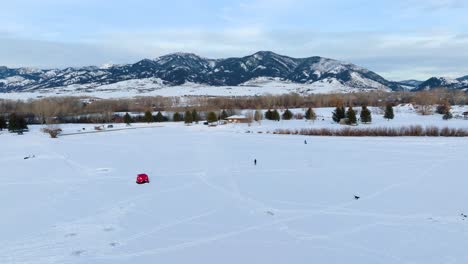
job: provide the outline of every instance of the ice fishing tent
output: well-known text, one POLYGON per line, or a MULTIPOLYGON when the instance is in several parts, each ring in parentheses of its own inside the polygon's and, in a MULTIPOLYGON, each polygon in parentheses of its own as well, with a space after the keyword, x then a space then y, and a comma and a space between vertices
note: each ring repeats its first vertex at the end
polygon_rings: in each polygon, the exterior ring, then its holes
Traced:
POLYGON ((136 179, 136 183, 139 184, 149 183, 149 181, 150 183, 149 178, 147 174, 138 174, 136 179))

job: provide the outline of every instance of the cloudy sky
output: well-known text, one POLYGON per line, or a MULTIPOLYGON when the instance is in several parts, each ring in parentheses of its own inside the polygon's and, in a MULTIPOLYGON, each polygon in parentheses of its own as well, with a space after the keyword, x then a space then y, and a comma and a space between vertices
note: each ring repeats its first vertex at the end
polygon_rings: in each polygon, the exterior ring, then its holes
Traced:
POLYGON ((179 51, 196 53, 209 58, 236 57, 247 55, 260 50, 271 50, 278 53, 295 57, 323 56, 350 62, 366 67, 392 80, 399 80, 413 78, 422 80, 434 76, 460 77, 468 74, 468 0, 396 0, 386 1, 364 0, 255 0, 249 1, 197 0, 99 0, 16 0, 12 1, 2 1, 0 11, 0 65, 11 67, 27 66, 49 68, 70 66, 101 65, 107 63, 132 63, 144 58, 154 58, 161 55, 179 51))

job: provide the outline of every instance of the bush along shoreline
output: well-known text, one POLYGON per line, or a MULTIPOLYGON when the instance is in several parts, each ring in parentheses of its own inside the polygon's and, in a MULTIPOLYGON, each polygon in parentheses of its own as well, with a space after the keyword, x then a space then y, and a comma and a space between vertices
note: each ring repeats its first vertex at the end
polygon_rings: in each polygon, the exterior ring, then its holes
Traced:
POLYGON ((468 130, 460 128, 451 128, 447 127, 441 128, 433 126, 424 127, 417 125, 413 126, 391 127, 361 128, 350 128, 348 127, 336 129, 326 128, 315 128, 293 129, 277 129, 272 134, 289 135, 319 136, 359 137, 407 137, 405 136, 414 137, 468 137, 468 130))

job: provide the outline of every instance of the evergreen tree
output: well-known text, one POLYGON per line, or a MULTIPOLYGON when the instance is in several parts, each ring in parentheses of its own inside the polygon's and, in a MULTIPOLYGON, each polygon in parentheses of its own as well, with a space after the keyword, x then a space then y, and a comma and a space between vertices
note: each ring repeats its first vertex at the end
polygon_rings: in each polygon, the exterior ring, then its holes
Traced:
POLYGON ((224 120, 228 118, 228 115, 226 111, 224 110, 222 110, 222 111, 219 118, 221 119, 219 120, 224 120))
POLYGON ((316 114, 312 108, 308 108, 308 109, 305 114, 305 116, 306 120, 310 120, 315 121, 317 117, 316 114))
POLYGON ((450 110, 446 112, 443 116, 443 120, 448 120, 453 118, 453 116, 450 110))
POLYGON ((145 112, 144 117, 144 122, 148 123, 152 123, 154 120, 154 119, 151 112, 149 110, 145 112))
POLYGON ((346 113, 346 117, 348 120, 348 124, 356 124, 357 122, 356 118, 356 114, 352 107, 350 106, 347 111, 346 113))
POLYGON ((280 116, 279 112, 275 109, 272 113, 272 120, 279 121, 280 121, 280 116))
POLYGON ((7 124, 5 118, 2 116, 0 116, 0 131, 2 131, 2 130, 7 128, 7 124))
POLYGON ((128 113, 128 111, 124 116, 124 124, 125 122, 128 126, 130 123, 133 123, 133 119, 132 118, 128 113))
POLYGON ((273 113, 270 108, 266 113, 265 111, 265 119, 269 120, 273 120, 273 113))
POLYGON ((181 117, 180 113, 176 112, 173 114, 173 121, 175 122, 179 122, 183 120, 182 115, 181 117))
POLYGON ((18 129, 21 130, 26 130, 28 129, 27 124, 27 122, 25 118, 21 116, 19 116, 18 119, 18 129))
POLYGON ((187 110, 185 113, 184 118, 184 123, 187 124, 191 124, 193 121, 193 117, 191 112, 187 110))
POLYGON ((217 117, 216 113, 214 112, 209 112, 207 115, 207 122, 212 123, 216 122, 218 120, 217 117))
POLYGON ((196 110, 194 109, 192 112, 192 118, 193 122, 194 122, 198 123, 200 120, 200 118, 196 110))
POLYGON ((13 113, 9 115, 8 122, 8 130, 11 131, 25 130, 28 129, 26 120, 24 117, 17 115, 14 113, 13 113))
POLYGON ((293 116, 292 112, 288 109, 286 109, 282 116, 282 119, 285 120, 291 120, 293 116))
POLYGON ((332 119, 337 123, 339 123, 341 119, 345 118, 345 110, 343 106, 337 106, 334 112, 333 113, 332 119))
POLYGON ((393 119, 394 117, 393 106, 391 104, 387 104, 385 111, 384 118, 388 120, 393 119))
POLYGON ((9 131, 13 131, 17 130, 18 125, 17 124, 17 118, 16 114, 13 113, 9 115, 8 120, 8 129, 9 131))
POLYGON ((372 118, 370 110, 366 107, 368 106, 363 105, 362 108, 360 115, 361 122, 364 123, 370 123, 372 122, 372 118))
POLYGON ((155 121, 158 122, 164 122, 166 119, 165 118, 159 110, 155 117, 155 121))

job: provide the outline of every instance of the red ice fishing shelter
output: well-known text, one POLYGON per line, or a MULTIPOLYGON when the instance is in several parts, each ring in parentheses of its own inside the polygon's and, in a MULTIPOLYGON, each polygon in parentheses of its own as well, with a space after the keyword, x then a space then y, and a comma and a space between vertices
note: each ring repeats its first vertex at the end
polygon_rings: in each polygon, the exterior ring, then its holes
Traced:
POLYGON ((149 183, 149 181, 150 183, 149 178, 147 174, 138 174, 136 179, 136 183, 139 184, 149 183))

